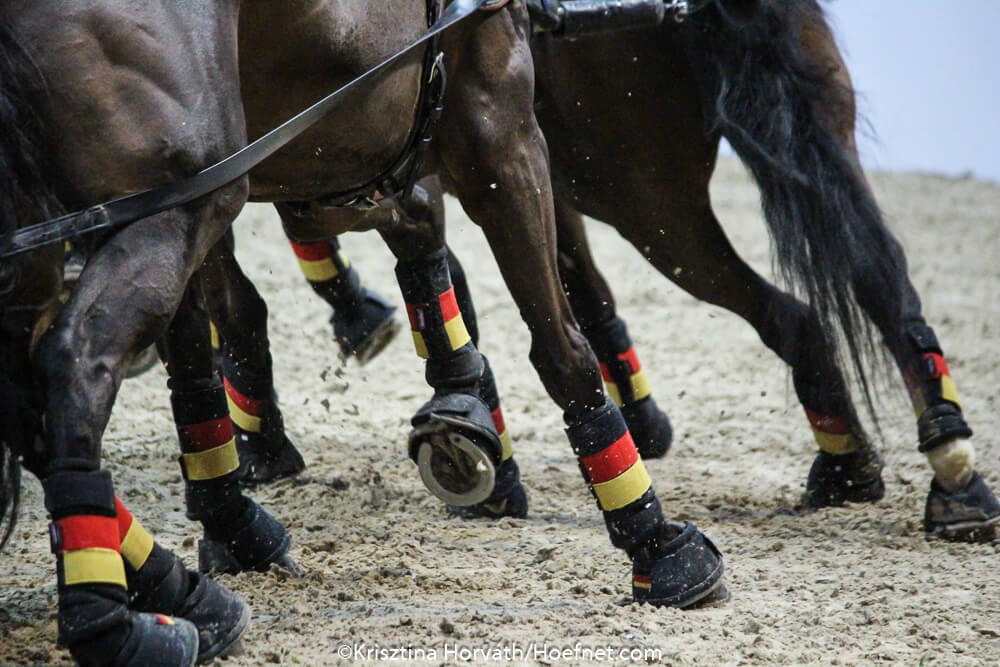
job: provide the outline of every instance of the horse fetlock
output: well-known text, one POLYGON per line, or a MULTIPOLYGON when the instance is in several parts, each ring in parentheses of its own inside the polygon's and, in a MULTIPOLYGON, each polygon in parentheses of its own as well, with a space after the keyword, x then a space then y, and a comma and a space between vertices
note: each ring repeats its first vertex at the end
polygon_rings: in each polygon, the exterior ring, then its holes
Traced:
POLYGON ((297 575, 300 571, 288 554, 291 543, 290 537, 282 524, 252 500, 244 498, 245 506, 240 515, 234 519, 204 520, 205 536, 199 543, 199 570, 204 573, 215 572, 236 573, 250 570, 265 571, 274 563, 297 575))
POLYGON ((690 522, 682 524, 667 524, 662 526, 633 558, 633 596, 635 601, 660 606, 687 608, 724 601, 730 597, 723 581, 724 567, 722 555, 714 543, 690 522))
POLYGON ((987 483, 977 472, 973 472, 967 483, 963 487, 948 491, 936 479, 932 481, 925 508, 924 529, 928 534, 956 541, 990 541, 996 536, 1000 522, 1000 503, 987 483))
POLYGON ((819 452, 812 465, 807 479, 805 495, 806 503, 813 508, 840 506, 847 502, 874 502, 884 497, 885 488, 882 476, 883 462, 877 451, 870 447, 860 447, 854 451, 844 454, 834 454, 824 451, 819 452))
POLYGON ((638 450, 643 459, 660 458, 666 455, 671 448, 673 431, 671 423, 668 417, 657 405, 651 395, 636 402, 623 405, 621 411, 638 450))
POLYGON ((494 490, 486 500, 476 504, 462 507, 454 506, 449 506, 449 511, 456 515, 466 519, 477 518, 486 518, 495 519, 505 517, 526 518, 528 510, 528 501, 526 492, 520 481, 518 465, 513 458, 508 458, 502 462, 497 470, 494 490))
POLYGON ((433 494, 448 504, 454 506, 474 505, 488 499, 494 491, 498 469, 504 458, 504 448, 491 412, 480 397, 471 393, 438 391, 430 401, 421 407, 411 421, 413 428, 409 437, 409 455, 416 462, 423 482, 433 494))
POLYGON ((401 328, 395 317, 396 308, 392 306, 380 296, 361 287, 357 308, 346 308, 336 307, 330 320, 342 358, 355 357, 362 366, 376 356, 393 340, 401 328))

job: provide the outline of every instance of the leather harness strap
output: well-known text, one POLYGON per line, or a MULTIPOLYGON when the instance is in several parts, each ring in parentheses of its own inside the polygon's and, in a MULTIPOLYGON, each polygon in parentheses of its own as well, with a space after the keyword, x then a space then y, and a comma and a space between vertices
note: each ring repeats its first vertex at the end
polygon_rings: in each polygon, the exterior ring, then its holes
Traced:
POLYGON ((190 202, 214 191, 241 177, 336 108, 347 91, 385 69, 417 48, 427 44, 443 32, 482 8, 489 0, 453 0, 442 13, 439 20, 414 42, 279 126, 232 155, 188 178, 123 197, 17 230, 9 235, 9 244, 0 243, 3 248, 0 258, 7 258, 86 234, 117 229, 138 220, 190 202))

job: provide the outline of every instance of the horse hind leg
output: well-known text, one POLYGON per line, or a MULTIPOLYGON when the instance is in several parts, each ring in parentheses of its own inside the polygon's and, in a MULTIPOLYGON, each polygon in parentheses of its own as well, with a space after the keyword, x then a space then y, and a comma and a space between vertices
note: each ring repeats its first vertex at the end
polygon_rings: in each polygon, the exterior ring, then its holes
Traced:
POLYGON ((580 328, 598 359, 606 390, 621 410, 638 450, 644 459, 663 457, 669 450, 674 436, 669 418, 657 405, 623 319, 617 315, 614 297, 604 278, 598 270, 591 256, 581 214, 557 197, 555 203, 559 272, 563 287, 580 328))
POLYGON ((729 242, 706 198, 690 200, 681 193, 668 197, 663 204, 625 207, 616 227, 664 275, 694 297, 729 310, 752 325, 764 343, 791 367, 794 387, 819 449, 806 482, 806 502, 815 507, 875 501, 883 497, 882 459, 863 430, 848 399, 844 377, 823 342, 818 319, 808 306, 770 284, 743 261, 729 242), (668 218, 654 228, 643 218, 645 210, 669 210, 668 218), (671 242, 666 242, 658 230, 664 224, 671 242))
MULTIPOLYGON (((276 400, 267 327, 267 306, 252 283, 244 274, 235 257, 232 230, 210 252, 199 272, 204 303, 211 316, 210 331, 218 369, 224 378, 225 393, 240 460, 240 468, 237 474, 240 484, 247 486, 269 483, 281 478, 298 474, 305 468, 305 461, 286 434, 282 414, 276 400)), ((204 328, 199 325, 197 335, 204 336, 204 328)))

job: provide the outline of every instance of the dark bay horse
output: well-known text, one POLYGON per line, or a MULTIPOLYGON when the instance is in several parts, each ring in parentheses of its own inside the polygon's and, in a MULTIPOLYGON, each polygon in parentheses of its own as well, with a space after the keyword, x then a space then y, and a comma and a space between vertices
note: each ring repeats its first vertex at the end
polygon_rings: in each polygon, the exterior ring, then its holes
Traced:
MULTIPOLYGON (((549 141, 555 189, 560 274, 577 320, 605 370, 618 368, 617 378, 606 372, 610 390, 627 391, 634 382, 634 356, 624 323, 615 313, 613 295, 591 259, 581 221, 581 211, 613 225, 668 278, 693 295, 742 316, 791 368, 795 388, 820 449, 806 484, 810 504, 817 507, 882 498, 881 459, 858 421, 845 380, 869 326, 874 325, 906 381, 917 416, 919 445, 934 470, 923 524, 928 532, 961 539, 990 539, 1000 518, 1000 505, 974 468, 974 457, 958 396, 936 337, 921 315, 919 298, 908 278, 901 248, 886 230, 859 164, 854 143, 855 107, 849 76, 818 5, 766 2, 751 25, 732 30, 666 24, 660 29, 567 41, 542 35, 533 41, 537 92, 536 113, 549 141), (752 170, 761 188, 766 215, 786 277, 804 287, 811 306, 770 284, 745 263, 730 244, 712 212, 708 189, 720 135, 725 135, 752 170), (848 348, 846 373, 833 335, 835 319, 849 322, 848 348)), ((455 258, 451 258, 453 278, 467 325, 475 332, 475 315, 455 258)), ((520 502, 502 503, 520 488, 514 479, 491 500, 502 514, 524 511, 520 502)))
MULTIPOLYGON (((204 339, 197 272, 247 199, 284 202, 286 227, 301 241, 327 238, 364 223, 363 218, 321 215, 331 197, 360 189, 392 164, 410 140, 423 84, 431 79, 419 54, 398 61, 336 111, 251 173, 208 195, 91 240, 90 259, 68 301, 32 348, 34 325, 58 296, 63 248, 54 246, 3 264, 3 337, 4 447, 14 450, 43 484, 57 563, 60 639, 81 663, 182 664, 209 659, 235 641, 247 621, 243 601, 205 579, 193 577, 134 520, 114 494, 110 475, 100 469, 101 437, 122 378, 133 355, 167 334, 164 346, 175 416, 183 426, 181 463, 189 499, 231 540, 260 520, 231 489, 237 458, 227 429, 226 390, 215 381, 201 351, 184 343, 204 339)), ((287 3, 240 3, 235 0, 132 3, 12 0, 0 7, 0 24, 5 28, 2 106, 12 132, 3 135, 3 232, 45 217, 44 192, 69 211, 187 176, 220 159, 413 40, 427 26, 427 5, 415 0, 317 2, 291 9, 287 3)), ((576 327, 558 281, 553 206, 546 146, 532 112, 534 82, 528 40, 530 28, 523 3, 513 2, 498 11, 478 14, 441 38, 450 99, 437 126, 427 169, 443 173, 473 219, 482 226, 533 337, 531 358, 551 396, 565 412, 568 435, 606 519, 612 540, 633 562, 634 595, 651 603, 687 606, 721 592, 723 567, 719 551, 691 524, 667 524, 618 408, 605 399, 596 360, 576 327)), ((465 447, 491 420, 476 388, 485 370, 458 313, 441 237, 435 230, 388 230, 384 232, 400 262, 397 272, 426 356, 435 397, 419 414, 414 443, 434 463, 436 446, 465 447)), ((251 422, 262 420, 262 386, 247 372, 228 395, 251 422)), ((487 444, 499 450, 496 434, 484 433, 487 444)), ((450 6, 473 6, 472 0, 457 0, 450 6)))

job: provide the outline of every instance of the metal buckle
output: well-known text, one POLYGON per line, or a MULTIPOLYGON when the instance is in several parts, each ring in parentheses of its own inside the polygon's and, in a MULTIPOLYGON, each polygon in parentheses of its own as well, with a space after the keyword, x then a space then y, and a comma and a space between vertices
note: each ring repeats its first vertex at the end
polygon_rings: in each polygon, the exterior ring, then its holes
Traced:
POLYGON ((49 525, 50 548, 52 553, 56 554, 61 551, 63 542, 60 528, 58 524, 52 521, 49 525))

